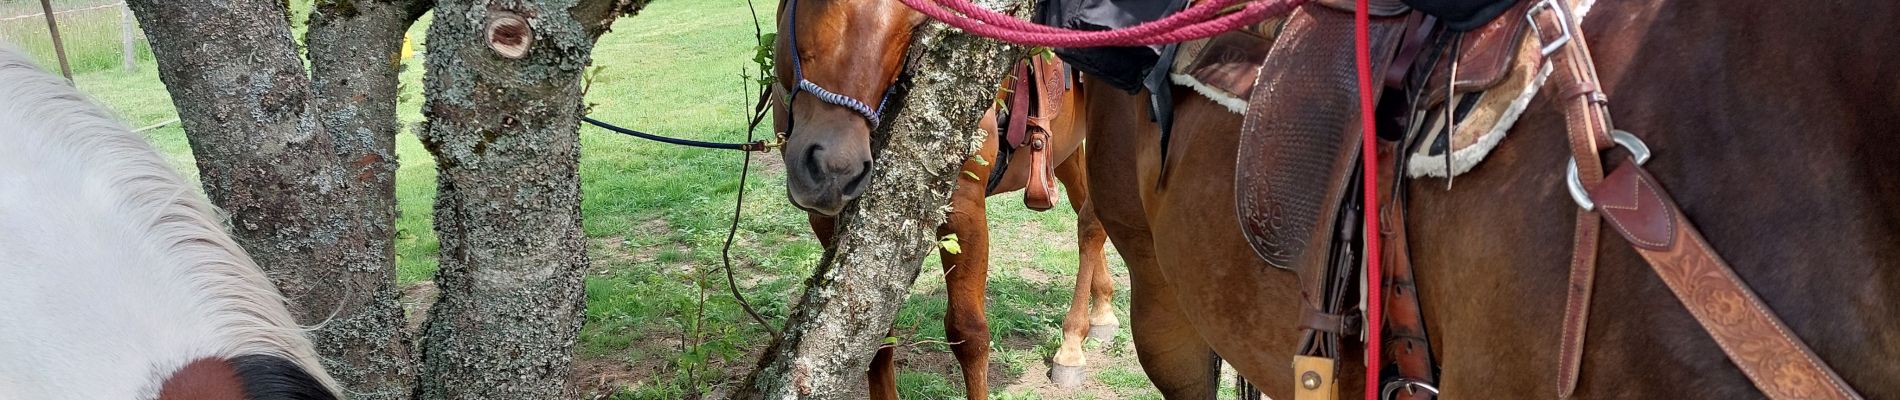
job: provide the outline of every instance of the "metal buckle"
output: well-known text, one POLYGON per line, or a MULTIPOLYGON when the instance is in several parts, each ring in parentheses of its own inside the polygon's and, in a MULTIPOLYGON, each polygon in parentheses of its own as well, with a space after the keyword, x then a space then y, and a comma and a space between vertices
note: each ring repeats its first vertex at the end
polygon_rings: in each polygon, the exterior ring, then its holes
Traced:
POLYGON ((1542 44, 1541 55, 1548 56, 1554 53, 1564 45, 1571 41, 1573 37, 1572 26, 1568 15, 1570 11, 1559 4, 1559 0, 1537 0, 1526 13, 1525 17, 1530 27, 1540 43, 1544 42, 1544 36, 1536 17, 1542 11, 1550 11, 1554 12, 1560 27, 1561 36, 1550 42, 1542 44))
POLYGON ((1401 378, 1386 383, 1381 390, 1380 400, 1392 400, 1399 390, 1403 389, 1410 393, 1415 393, 1421 390, 1428 392, 1435 397, 1440 394, 1439 389, 1432 385, 1419 381, 1401 378))
MULTIPOLYGON (((1580 179, 1576 158, 1572 157, 1567 164, 1566 173, 1567 187, 1573 200, 1585 211, 1593 211, 1595 207, 1594 203, 1580 179)), ((1644 142, 1630 133, 1622 130, 1615 130, 1610 133, 1614 143, 1628 150, 1638 165, 1644 164, 1651 157, 1651 152, 1644 142)))

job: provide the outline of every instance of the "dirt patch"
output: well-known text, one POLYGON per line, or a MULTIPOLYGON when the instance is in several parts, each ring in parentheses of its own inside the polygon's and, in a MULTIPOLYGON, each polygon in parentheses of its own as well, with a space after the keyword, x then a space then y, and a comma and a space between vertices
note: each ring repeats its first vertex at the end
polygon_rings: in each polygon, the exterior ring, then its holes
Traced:
POLYGON ((421 326, 433 304, 438 300, 439 290, 433 280, 414 283, 402 288, 401 297, 399 301, 405 312, 405 326, 411 337, 420 337, 421 326))
POLYGON ((582 399, 590 399, 595 400, 606 399, 624 388, 629 387, 640 381, 640 377, 648 374, 641 374, 630 364, 621 359, 611 358, 576 358, 573 372, 569 379, 570 392, 582 399))

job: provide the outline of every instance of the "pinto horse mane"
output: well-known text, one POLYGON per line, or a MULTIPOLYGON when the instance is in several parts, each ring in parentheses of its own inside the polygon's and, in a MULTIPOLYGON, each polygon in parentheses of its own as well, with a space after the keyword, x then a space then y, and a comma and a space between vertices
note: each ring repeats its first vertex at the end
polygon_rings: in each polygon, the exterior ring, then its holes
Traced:
MULTIPOLYGON (((227 233, 219 211, 163 158, 142 135, 133 132, 114 115, 63 80, 36 67, 25 53, 0 45, 0 119, 0 277, 0 379, 0 398, 155 398, 170 375, 196 360, 251 360, 271 356, 308 374, 288 374, 335 394, 338 387, 322 367, 304 331, 287 310, 286 301, 245 251, 227 233)), ((247 391, 256 395, 254 384, 283 377, 255 377, 240 373, 247 391)))

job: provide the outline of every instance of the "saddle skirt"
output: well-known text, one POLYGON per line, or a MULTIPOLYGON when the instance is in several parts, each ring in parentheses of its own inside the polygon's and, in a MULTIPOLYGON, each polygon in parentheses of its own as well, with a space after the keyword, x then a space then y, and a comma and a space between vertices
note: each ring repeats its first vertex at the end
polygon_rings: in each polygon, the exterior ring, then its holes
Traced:
MULTIPOLYGON (((1528 34, 1524 18, 1495 18, 1476 30, 1462 34, 1458 51, 1459 63, 1435 63, 1421 101, 1424 105, 1410 128, 1424 135, 1405 166, 1408 177, 1454 177, 1474 169, 1500 142, 1528 106, 1552 71, 1552 67, 1542 56, 1536 38, 1528 34), (1453 75, 1455 69, 1456 77, 1447 85, 1445 77, 1453 75)), ((1521 8, 1506 15, 1522 15, 1521 8)))
MULTIPOLYGON (((1410 128, 1428 135, 1406 164, 1408 177, 1450 177, 1470 171, 1498 144, 1525 109, 1551 71, 1538 52, 1522 18, 1497 18, 1460 36, 1456 80, 1447 85, 1444 77, 1454 75, 1449 62, 1435 62, 1428 76, 1434 77, 1417 100, 1421 112, 1410 128), (1456 118, 1444 118, 1448 109, 1456 118)), ((1197 93, 1239 115, 1246 114, 1263 65, 1286 23, 1286 18, 1274 18, 1248 28, 1182 44, 1169 74, 1173 83, 1194 89, 1197 93)))
POLYGON ((1245 29, 1224 33, 1210 38, 1181 43, 1169 77, 1173 83, 1191 88, 1201 95, 1237 114, 1245 114, 1251 94, 1268 53, 1286 22, 1286 17, 1275 17, 1245 29))

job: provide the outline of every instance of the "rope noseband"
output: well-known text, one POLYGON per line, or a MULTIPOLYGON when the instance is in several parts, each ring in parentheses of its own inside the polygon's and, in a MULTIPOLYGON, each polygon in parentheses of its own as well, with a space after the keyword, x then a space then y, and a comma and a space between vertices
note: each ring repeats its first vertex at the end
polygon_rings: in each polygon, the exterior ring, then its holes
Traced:
POLYGON ((787 100, 788 114, 787 135, 791 130, 795 117, 791 117, 790 108, 795 106, 796 96, 802 92, 811 92, 816 98, 825 103, 847 108, 862 116, 873 129, 881 124, 881 113, 897 88, 896 84, 891 84, 875 108, 854 98, 828 90, 804 77, 798 44, 797 13, 798 0, 789 0, 787 15, 790 57, 792 61, 794 76, 796 83, 788 88, 791 94, 787 100))

